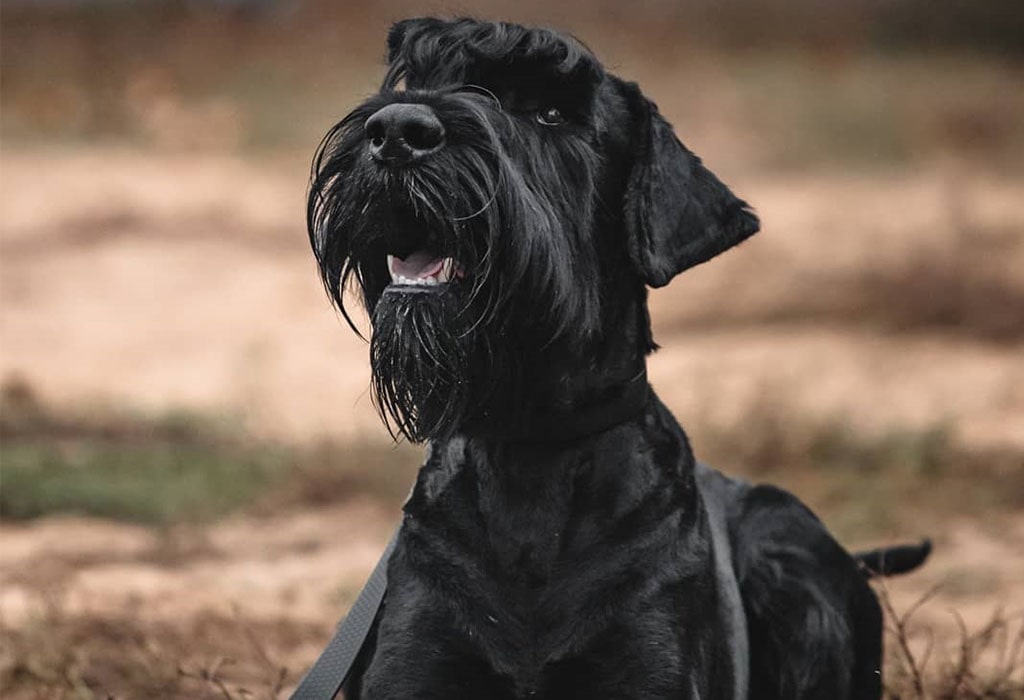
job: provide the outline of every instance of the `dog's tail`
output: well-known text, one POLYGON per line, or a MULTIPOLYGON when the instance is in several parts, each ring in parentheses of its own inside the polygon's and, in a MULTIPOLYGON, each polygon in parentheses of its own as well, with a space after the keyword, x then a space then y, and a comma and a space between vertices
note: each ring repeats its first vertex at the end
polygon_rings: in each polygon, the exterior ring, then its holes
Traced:
POLYGON ((918 543, 893 546, 853 553, 853 557, 866 577, 870 579, 876 577, 903 574, 911 571, 922 565, 931 553, 932 545, 930 539, 925 539, 918 543))

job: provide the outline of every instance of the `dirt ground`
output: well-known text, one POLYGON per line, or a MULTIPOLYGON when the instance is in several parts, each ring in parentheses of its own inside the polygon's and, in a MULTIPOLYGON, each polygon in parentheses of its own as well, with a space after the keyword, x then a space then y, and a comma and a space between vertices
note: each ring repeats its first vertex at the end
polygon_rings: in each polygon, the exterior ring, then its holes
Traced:
MULTIPOLYGON (((187 408, 233 415, 256 433, 294 441, 383 434, 368 398, 367 348, 329 308, 314 272, 302 224, 306 163, 300 158, 249 160, 225 156, 158 155, 106 150, 3 154, 0 253, 0 378, 24 380, 53 406, 132 406, 144 410, 187 408)), ((894 269, 930 252, 955 257, 965 249, 964 231, 985 231, 1000 247, 980 260, 986 278, 1024 285, 1012 272, 1024 268, 1024 178, 964 172, 937 163, 912 172, 733 177, 729 183, 758 209, 766 225, 756 239, 653 296, 656 336, 663 347, 649 362, 653 385, 685 424, 692 421, 730 425, 769 394, 800 415, 839 416, 866 431, 948 424, 963 443, 983 447, 1024 446, 1024 354, 1020 337, 994 340, 947 328, 900 332, 811 309, 806 318, 787 315, 786 309, 808 309, 808 299, 825 303, 865 270, 894 269)), ((286 686, 312 657, 374 563, 396 517, 377 505, 363 502, 308 511, 235 516, 203 530, 157 530, 76 517, 0 525, 0 622, 12 629, 28 629, 58 599, 62 616, 120 617, 176 626, 212 614, 257 623, 285 619, 308 627, 301 643, 277 645, 273 662, 289 669, 286 686)), ((905 609, 935 585, 945 585, 917 619, 951 642, 955 637, 954 608, 970 627, 982 624, 997 606, 1024 614, 1024 513, 945 521, 931 563, 918 574, 888 582, 896 608, 905 609)), ((892 539, 916 538, 920 532, 893 531, 892 539)))

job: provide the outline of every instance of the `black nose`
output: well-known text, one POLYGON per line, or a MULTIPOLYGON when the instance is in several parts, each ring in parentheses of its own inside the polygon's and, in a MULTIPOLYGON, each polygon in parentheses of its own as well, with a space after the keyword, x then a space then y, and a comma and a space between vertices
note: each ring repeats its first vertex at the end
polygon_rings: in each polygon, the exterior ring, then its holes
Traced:
POLYGON ((395 103, 384 107, 367 119, 364 126, 371 156, 376 160, 393 165, 404 165, 435 152, 441 148, 444 142, 445 130, 435 113, 429 106, 421 104, 395 103))

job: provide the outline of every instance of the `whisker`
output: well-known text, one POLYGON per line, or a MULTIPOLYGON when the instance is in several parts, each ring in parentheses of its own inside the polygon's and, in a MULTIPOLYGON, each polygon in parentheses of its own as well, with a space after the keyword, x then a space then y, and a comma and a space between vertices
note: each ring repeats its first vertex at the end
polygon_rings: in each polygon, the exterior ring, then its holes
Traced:
POLYGON ((459 91, 470 89, 477 90, 483 94, 492 98, 496 105, 499 111, 503 111, 503 106, 500 100, 494 92, 483 86, 475 84, 467 84, 460 86, 459 91))
POLYGON ((452 217, 451 221, 458 222, 463 222, 474 218, 482 214, 492 205, 496 198, 497 194, 497 188, 495 188, 487 201, 479 210, 467 216, 461 217, 452 217))

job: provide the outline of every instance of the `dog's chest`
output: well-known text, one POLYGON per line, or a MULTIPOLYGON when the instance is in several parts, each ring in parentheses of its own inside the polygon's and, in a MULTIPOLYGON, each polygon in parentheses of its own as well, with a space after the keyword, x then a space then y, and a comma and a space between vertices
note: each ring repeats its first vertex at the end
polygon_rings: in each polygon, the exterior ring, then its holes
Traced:
MULTIPOLYGON (((599 553, 609 548, 608 540, 623 516, 637 509, 653 479, 646 466, 604 463, 592 450, 553 452, 549 450, 524 448, 516 452, 504 451, 498 454, 467 450, 455 464, 445 464, 441 471, 447 475, 442 493, 434 486, 435 499, 427 508, 442 509, 453 525, 470 536, 472 550, 465 555, 480 562, 508 593, 521 594, 523 606, 536 608, 565 590, 567 581, 585 578, 589 566, 601 563, 599 553)), ((671 487, 664 496, 671 498, 671 487)))
POLYGON ((527 606, 555 582, 558 576, 558 564, 566 549, 572 545, 573 527, 581 517, 573 512, 574 474, 584 467, 568 464, 514 464, 504 469, 474 469, 476 494, 466 493, 467 500, 475 496, 486 536, 487 552, 497 574, 524 597, 522 605, 527 606))
POLYGON ((372 663, 366 673, 366 696, 376 699, 420 696, 511 699, 708 697, 715 660, 724 650, 693 630, 706 629, 715 610, 715 589, 708 538, 691 466, 678 447, 681 436, 672 430, 654 432, 623 427, 569 452, 549 449, 491 450, 458 440, 433 447, 406 508, 406 521, 392 561, 388 593, 372 663))
POLYGON ((520 679, 540 678, 547 666, 578 651, 616 622, 617 606, 608 603, 633 597, 634 603, 646 594, 634 587, 653 578, 646 562, 653 546, 668 546, 678 538, 685 489, 669 474, 643 461, 606 463, 589 451, 553 456, 524 451, 517 454, 483 455, 460 447, 427 462, 408 510, 416 525, 422 548, 431 552, 422 562, 424 577, 440 568, 452 574, 432 592, 458 612, 453 624, 488 655, 493 666, 520 679), (648 539, 641 546, 635 541, 638 536, 648 539))

